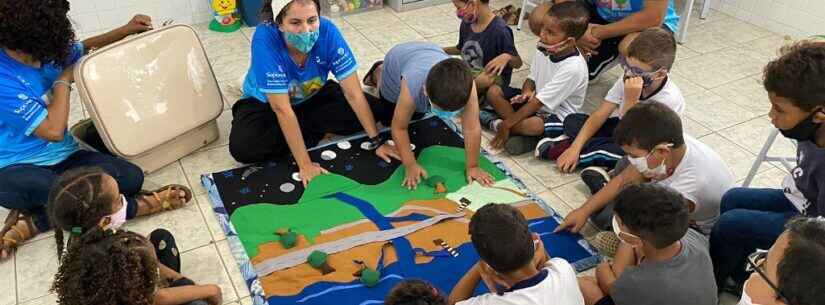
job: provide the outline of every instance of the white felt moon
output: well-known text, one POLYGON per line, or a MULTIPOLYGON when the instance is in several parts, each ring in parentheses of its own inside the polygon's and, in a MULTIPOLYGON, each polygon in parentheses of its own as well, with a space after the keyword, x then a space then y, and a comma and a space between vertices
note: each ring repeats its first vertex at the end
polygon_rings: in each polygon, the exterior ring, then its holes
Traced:
POLYGON ((339 149, 346 150, 350 149, 352 146, 350 142, 348 141, 343 141, 336 144, 339 149))
POLYGON ((291 183, 287 182, 288 183, 285 183, 280 186, 280 190, 285 193, 289 193, 295 190, 295 185, 291 183))
POLYGON ((388 140, 387 143, 392 146, 395 146, 395 142, 392 140, 388 140))
POLYGON ((321 153, 321 158, 326 161, 329 161, 335 159, 337 156, 338 155, 334 152, 330 150, 326 150, 321 153))
POLYGON ((411 142, 411 150, 415 150, 416 148, 415 144, 412 144, 411 142))
POLYGON ((292 174, 292 179, 296 181, 297 182, 301 182, 302 180, 299 173, 297 172, 296 172, 292 174))
POLYGON ((362 150, 371 150, 375 149, 370 142, 366 141, 364 142, 362 142, 360 146, 362 150))

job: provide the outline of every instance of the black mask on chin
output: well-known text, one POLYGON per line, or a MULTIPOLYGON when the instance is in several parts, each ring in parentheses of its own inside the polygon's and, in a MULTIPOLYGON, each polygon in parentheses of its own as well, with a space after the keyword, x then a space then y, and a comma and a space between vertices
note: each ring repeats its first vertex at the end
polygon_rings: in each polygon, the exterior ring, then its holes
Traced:
POLYGON ((812 120, 816 114, 821 112, 825 113, 824 109, 817 109, 804 119, 792 128, 785 130, 780 129, 781 134, 788 138, 800 141, 806 141, 810 140, 813 141, 817 131, 820 127, 822 123, 816 123, 812 120))

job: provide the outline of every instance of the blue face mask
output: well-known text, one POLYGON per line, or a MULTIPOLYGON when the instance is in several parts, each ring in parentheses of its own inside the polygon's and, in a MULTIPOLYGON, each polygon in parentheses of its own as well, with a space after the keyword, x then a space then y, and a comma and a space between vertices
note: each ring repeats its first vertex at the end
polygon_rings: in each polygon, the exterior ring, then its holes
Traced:
POLYGON ((453 118, 455 117, 464 110, 464 107, 454 111, 446 111, 439 108, 430 102, 431 110, 431 112, 441 119, 445 121, 449 121, 453 118))
POLYGON ((319 37, 319 31, 314 31, 301 33, 297 33, 283 32, 286 42, 294 47, 304 54, 308 54, 313 47, 317 41, 319 37))

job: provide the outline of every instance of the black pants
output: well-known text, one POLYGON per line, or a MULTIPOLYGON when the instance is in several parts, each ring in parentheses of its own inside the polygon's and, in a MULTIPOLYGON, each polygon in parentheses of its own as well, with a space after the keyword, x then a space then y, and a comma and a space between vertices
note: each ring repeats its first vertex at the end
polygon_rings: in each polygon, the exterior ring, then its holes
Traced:
MULTIPOLYGON (((233 117, 229 140, 229 150, 234 159, 242 163, 255 163, 291 154, 288 145, 278 122, 277 116, 273 111, 269 103, 252 98, 246 98, 238 101, 232 108, 233 117)), ((315 147, 327 133, 342 135, 348 135, 364 130, 344 95, 339 84, 333 81, 327 81, 323 88, 307 100, 293 108, 298 121, 303 139, 307 148, 315 147)), ((379 106, 377 102, 370 102, 371 109, 379 106)))
MULTIPOLYGON (((179 250, 172 234, 168 231, 164 229, 157 229, 150 233, 149 238, 154 247, 156 256, 158 258, 158 262, 171 269, 179 273, 181 270, 181 262, 179 250)), ((184 277, 176 280, 170 283, 169 287, 191 286, 196 285, 192 280, 184 277)), ((185 304, 188 305, 209 305, 205 300, 196 300, 185 304)))
MULTIPOLYGON (((616 166, 616 162, 620 160, 625 154, 619 145, 615 143, 613 133, 615 129, 620 121, 618 118, 609 118, 601 127, 585 144, 579 156, 579 167, 600 166, 608 169, 612 169, 616 166)), ((574 140, 583 127, 590 115, 575 113, 567 116, 563 122, 564 130, 564 134, 574 140)))

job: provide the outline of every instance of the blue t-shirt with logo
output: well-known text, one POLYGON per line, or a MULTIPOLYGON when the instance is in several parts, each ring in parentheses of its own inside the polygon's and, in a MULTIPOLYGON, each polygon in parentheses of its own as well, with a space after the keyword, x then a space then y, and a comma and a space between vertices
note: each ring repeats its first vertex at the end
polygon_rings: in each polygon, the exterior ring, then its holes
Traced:
POLYGON ((252 40, 251 53, 251 66, 246 76, 244 84, 244 97, 253 97, 264 103, 268 102, 266 94, 288 94, 292 105, 297 105, 305 101, 321 89, 327 81, 330 71, 339 80, 346 78, 356 72, 358 67, 354 55, 337 27, 328 19, 320 17, 319 38, 309 53, 303 68, 299 67, 291 58, 282 33, 275 24, 258 24, 252 40))
MULTIPOLYGON (((599 16, 610 23, 618 21, 643 9, 645 0, 588 0, 595 9, 599 16)), ((675 33, 678 29, 679 17, 675 9, 674 0, 668 0, 668 6, 664 21, 664 25, 672 32, 675 33)))
POLYGON ((73 45, 70 55, 64 63, 45 63, 38 68, 26 65, 12 58, 4 51, 0 49, 0 168, 18 164, 29 164, 41 166, 48 166, 56 164, 64 160, 79 148, 75 140, 66 130, 62 142, 49 142, 33 134, 40 124, 46 119, 54 81, 60 76, 64 68, 77 62, 84 55, 84 46, 78 42, 73 45))

